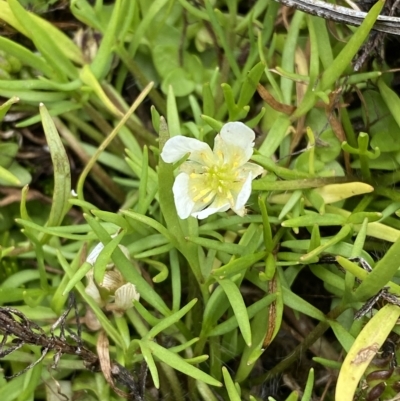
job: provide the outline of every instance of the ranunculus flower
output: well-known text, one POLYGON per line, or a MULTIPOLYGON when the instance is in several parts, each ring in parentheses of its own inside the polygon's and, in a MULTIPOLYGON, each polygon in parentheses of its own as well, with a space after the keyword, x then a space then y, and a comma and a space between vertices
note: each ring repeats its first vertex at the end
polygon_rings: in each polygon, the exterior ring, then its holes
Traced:
POLYGON ((222 127, 220 134, 216 135, 213 150, 207 144, 196 139, 180 136, 171 137, 166 143, 161 154, 162 159, 167 163, 172 163, 180 160, 184 156, 189 153, 188 160, 183 163, 173 185, 173 190, 176 208, 180 218, 184 219, 190 216, 203 219, 214 213, 225 211, 231 208, 235 213, 241 216, 245 215, 245 205, 251 193, 251 182, 264 171, 262 167, 248 161, 253 153, 255 133, 241 122, 229 122, 222 127))

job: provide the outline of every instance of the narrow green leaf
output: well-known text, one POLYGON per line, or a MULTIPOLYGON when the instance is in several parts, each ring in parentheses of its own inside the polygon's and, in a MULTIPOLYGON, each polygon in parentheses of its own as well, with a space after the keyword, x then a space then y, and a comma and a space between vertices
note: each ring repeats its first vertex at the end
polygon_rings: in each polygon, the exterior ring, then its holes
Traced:
POLYGON ((229 398, 230 401, 241 401, 241 398, 230 375, 226 367, 223 367, 222 370, 223 377, 224 379, 225 387, 227 391, 229 398))
POLYGON ((397 93, 387 86, 387 85, 383 79, 379 79, 377 84, 380 92, 384 101, 390 112, 393 117, 400 128, 400 116, 399 112, 400 108, 400 99, 397 93))
MULTIPOLYGON (((136 310, 140 315, 149 325, 153 326, 157 325, 160 321, 160 319, 158 319, 151 314, 144 306, 140 304, 140 302, 135 300, 134 302, 134 306, 136 310)), ((147 332, 147 327, 146 329, 146 334, 147 332)))
POLYGON ((240 291, 237 286, 233 281, 228 279, 224 280, 217 280, 223 289, 227 297, 235 315, 244 340, 247 345, 250 346, 252 341, 251 331, 249 319, 244 301, 240 291))
POLYGON ((245 347, 241 354, 240 363, 236 371, 235 380, 240 383, 245 381, 253 370, 255 363, 262 354, 264 349, 263 344, 269 324, 270 315, 268 306, 267 305, 255 315, 251 322, 251 328, 253 335, 251 347, 245 347))
POLYGON ((354 294, 355 299, 360 300, 365 300, 379 292, 393 277, 397 272, 399 268, 400 252, 400 239, 398 239, 377 263, 372 272, 368 274, 364 280, 357 289, 354 294))
MULTIPOLYGON (((48 37, 52 38, 53 42, 57 44, 62 52, 73 62, 79 64, 83 64, 83 56, 81 51, 77 45, 62 31, 57 28, 53 23, 42 18, 32 13, 28 13, 36 25, 40 26, 43 32, 47 33, 48 37)), ((4 1, 0 1, 0 14, 3 20, 12 26, 21 33, 29 38, 29 32, 25 26, 21 24, 11 10, 10 6, 4 1)))
POLYGON ((345 352, 349 352, 354 343, 355 339, 349 332, 348 330, 343 327, 340 323, 332 320, 328 321, 334 333, 337 340, 339 341, 345 352))
POLYGON ((40 104, 40 111, 43 127, 50 152, 52 160, 54 173, 54 185, 52 206, 47 223, 48 226, 56 226, 60 225, 66 213, 70 207, 68 201, 71 191, 71 176, 69 160, 61 140, 54 123, 46 108, 43 104, 40 104))
POLYGON ((181 131, 179 115, 176 100, 172 86, 170 85, 168 89, 167 100, 167 120, 169 132, 172 137, 177 135, 181 135, 181 131))
POLYGON ((123 19, 129 17, 125 15, 121 15, 122 5, 122 0, 118 0, 114 2, 111 16, 109 16, 109 21, 106 28, 103 31, 102 40, 90 67, 94 75, 99 81, 103 80, 110 69, 111 65, 115 41, 117 40, 118 31, 122 24, 123 19))
POLYGON ((368 222, 372 222, 379 221, 382 217, 382 213, 376 212, 355 212, 357 213, 353 213, 347 218, 347 223, 358 224, 362 224, 365 218, 368 222))
POLYGON ((216 325, 219 319, 225 312, 229 307, 229 302, 227 302, 227 297, 224 291, 221 286, 218 286, 212 293, 205 307, 203 317, 203 325, 202 330, 207 335, 209 330, 216 325))
POLYGON ((228 110, 229 114, 229 119, 231 120, 235 119, 236 115, 238 111, 237 105, 236 105, 232 88, 229 84, 223 83, 221 85, 225 101, 225 104, 228 110))
POLYGON ((94 270, 94 278, 95 282, 99 284, 102 283, 107 266, 111 259, 112 254, 119 245, 124 236, 125 236, 126 232, 122 230, 116 237, 112 238, 110 242, 104 246, 100 253, 97 257, 93 266, 94 270))
POLYGON ((314 86, 319 74, 319 62, 320 64, 319 56, 318 35, 312 20, 313 17, 311 15, 307 15, 307 24, 309 33, 310 47, 309 75, 309 84, 307 90, 314 90, 314 86))
POLYGON ((351 253, 351 257, 361 257, 362 253, 364 249, 364 245, 366 240, 367 235, 368 219, 369 218, 365 217, 361 225, 358 233, 354 242, 353 248, 351 253))
POLYGON ((191 301, 180 310, 165 318, 162 321, 152 328, 144 338, 144 339, 148 340, 152 339, 164 330, 166 329, 177 322, 196 304, 197 300, 198 299, 194 299, 191 301))
POLYGON ((1 105, 0 108, 0 123, 4 118, 4 117, 10 108, 13 104, 18 102, 19 101, 18 97, 13 96, 13 97, 8 100, 1 105))
POLYGON ((290 120, 288 116, 284 115, 280 115, 276 120, 272 126, 266 138, 259 148, 259 152, 260 154, 269 158, 274 154, 282 142, 283 139, 286 135, 288 129, 290 125, 290 120))
POLYGON ((175 240, 167 228, 166 228, 161 224, 157 221, 141 214, 131 211, 125 210, 121 210, 121 213, 135 220, 155 229, 167 239, 173 243, 175 242, 175 240))
POLYGON ((227 34, 223 29, 217 18, 216 11, 213 6, 210 0, 205 0, 205 6, 208 17, 215 33, 220 42, 230 66, 237 80, 241 78, 241 73, 235 57, 233 53, 232 49, 228 42, 226 35, 227 34))
POLYGON ((315 369, 311 368, 308 376, 306 386, 304 390, 303 397, 302 395, 301 401, 310 401, 312 397, 313 390, 314 384, 314 370, 315 369))
POLYGON ((156 247, 163 246, 166 244, 168 244, 168 240, 162 235, 157 233, 158 234, 149 235, 143 238, 139 239, 132 243, 127 246, 130 252, 130 254, 135 255, 141 252, 145 251, 150 250, 156 247))
POLYGON ((154 385, 157 389, 160 387, 158 371, 150 349, 147 345, 147 342, 141 341, 139 341, 141 350, 145 361, 148 367, 153 380, 154 385))
POLYGON ((64 232, 62 225, 61 227, 45 227, 41 225, 34 223, 28 219, 24 218, 25 219, 15 219, 16 223, 31 229, 36 230, 40 233, 44 233, 51 236, 56 236, 61 237, 66 239, 70 239, 74 240, 81 241, 93 240, 97 238, 94 233, 82 234, 83 235, 77 234, 71 234, 67 228, 64 232))
POLYGON ((178 253, 176 249, 171 249, 169 252, 170 267, 171 273, 172 298, 172 310, 175 311, 179 310, 181 304, 182 288, 182 281, 180 265, 180 261, 178 253))
POLYGON ((265 68, 265 64, 263 62, 259 62, 249 71, 245 79, 241 89, 237 105, 239 109, 241 109, 248 104, 253 97, 257 89, 257 86, 260 80, 265 68))
POLYGON ((189 14, 196 18, 200 19, 198 20, 210 21, 208 15, 199 8, 194 5, 192 5, 189 1, 185 0, 179 0, 179 2, 185 10, 187 10, 189 14))
POLYGON ((192 365, 196 365, 197 364, 202 363, 209 359, 209 356, 207 355, 201 355, 199 356, 185 359, 186 362, 192 365))
POLYGON ((323 73, 320 82, 319 88, 324 91, 331 89, 335 82, 350 64, 353 58, 359 50, 367 37, 380 13, 385 2, 382 0, 378 0, 368 13, 361 24, 353 34, 350 39, 340 53, 336 57, 333 62, 323 73))
POLYGON ((146 345, 159 360, 165 363, 171 367, 195 379, 211 385, 220 387, 223 384, 218 381, 201 370, 195 367, 188 363, 182 358, 178 355, 164 348, 156 343, 152 341, 146 341, 146 345))
POLYGON ((326 69, 330 66, 334 59, 333 57, 332 48, 330 41, 330 37, 328 31, 327 25, 324 19, 316 16, 310 16, 310 22, 313 26, 316 33, 317 31, 316 40, 317 40, 319 57, 322 63, 323 68, 326 69))
POLYGON ((227 243, 227 242, 222 243, 222 242, 201 237, 186 237, 186 241, 192 242, 198 245, 205 247, 209 249, 213 249, 224 252, 234 255, 241 255, 246 251, 246 247, 238 244, 227 243))
POLYGON ((105 107, 116 117, 122 117, 122 113, 111 101, 107 96, 99 82, 94 74, 91 69, 89 65, 84 65, 80 71, 79 76, 83 83, 90 87, 102 102, 105 107))
POLYGON ((15 57, 23 64, 31 67, 41 72, 48 77, 53 77, 54 73, 52 69, 41 56, 35 54, 26 48, 19 44, 7 38, 0 36, 0 50, 4 51, 5 53, 15 57))
MULTIPOLYGON (((219 401, 219 398, 217 398, 214 392, 209 387, 209 386, 201 381, 196 381, 196 385, 197 389, 203 400, 204 401, 219 401)), ((179 0, 181 2, 185 0, 179 0)))
POLYGON ((16 96, 22 101, 30 102, 36 105, 42 102, 48 103, 51 102, 56 102, 64 100, 70 97, 70 95, 66 93, 41 91, 21 90, 17 91, 13 90, 3 89, 6 84, 2 86, 2 82, 0 79, 0 94, 2 97, 9 98, 16 96))
POLYGON ((206 115, 201 115, 202 119, 213 129, 218 132, 219 132, 224 124, 221 122, 217 120, 206 115))
POLYGON ((94 216, 98 217, 102 220, 110 223, 115 224, 115 226, 123 228, 125 230, 130 230, 131 228, 129 224, 124 217, 118 214, 110 212, 94 209, 96 210, 91 210, 91 212, 94 216))
POLYGON ((141 19, 139 24, 136 28, 134 32, 133 38, 131 40, 129 51, 130 57, 134 57, 136 51, 139 46, 146 31, 150 28, 152 23, 153 23, 156 16, 168 2, 168 0, 155 0, 148 4, 149 6, 141 19))
POLYGON ((145 254, 143 262, 148 264, 149 266, 153 267, 160 272, 151 279, 155 283, 160 283, 164 281, 168 278, 169 272, 167 265, 149 257, 153 256, 166 253, 170 251, 173 247, 170 245, 165 245, 167 246, 160 247, 142 254, 137 255, 136 258, 141 258, 145 254))
POLYGON ((258 252, 258 253, 247 255, 234 260, 223 266, 213 271, 212 270, 212 275, 217 278, 222 279, 228 276, 233 275, 242 271, 250 267, 263 258, 266 254, 266 252, 258 252))
POLYGON ((250 128, 254 129, 259 124, 261 120, 264 116, 266 111, 266 107, 262 107, 259 112, 259 113, 249 120, 246 121, 246 125, 250 128))
POLYGON ((311 359, 325 367, 336 370, 339 370, 342 364, 339 362, 330 360, 323 358, 317 357, 315 357, 311 359))
POLYGON ((284 304, 289 307, 294 309, 316 319, 321 321, 325 321, 325 315, 318 309, 312 305, 307 302, 299 296, 295 294, 286 287, 282 286, 283 298, 284 304))
POLYGON ((69 279, 69 280, 64 289, 62 295, 66 295, 71 291, 73 290, 77 283, 79 283, 93 267, 90 263, 86 262, 84 262, 81 267, 78 268, 75 272, 69 279))
POLYGON ((323 252, 327 250, 330 247, 342 241, 351 234, 352 230, 351 225, 344 225, 337 234, 321 245, 304 255, 300 257, 300 261, 304 263, 306 262, 310 262, 323 252))
MULTIPOLYGON (((72 111, 82 109, 82 104, 66 100, 67 101, 55 102, 50 102, 49 107, 49 113, 52 117, 56 117, 60 115, 63 115, 72 111)), ((38 123, 42 120, 39 112, 38 114, 32 116, 21 121, 16 124, 16 127, 21 128, 27 127, 38 123)))
POLYGON ((137 211, 140 213, 145 214, 147 210, 148 206, 146 203, 146 199, 148 183, 149 173, 148 147, 144 146, 143 150, 142 165, 142 173, 140 177, 138 207, 137 211))
POLYGON ((328 269, 322 268, 321 270, 321 265, 317 264, 311 264, 310 267, 311 272, 317 277, 323 281, 325 285, 328 285, 337 289, 341 292, 343 292, 345 288, 345 283, 342 277, 336 274, 328 269))
POLYGON ((170 351, 176 353, 182 352, 184 350, 190 347, 199 341, 199 337, 196 337, 182 344, 172 347, 169 348, 170 351))
POLYGON ((104 28, 95 11, 91 6, 87 0, 71 0, 70 5, 70 9, 75 18, 87 25, 94 28, 100 32, 103 32, 104 28))
POLYGON ((202 97, 203 95, 203 114, 207 115, 209 117, 214 117, 215 113, 215 102, 209 83, 205 83, 203 86, 202 97))
MULTIPOLYGON (((69 283, 69 277, 66 273, 62 279, 60 283, 57 287, 51 300, 50 303, 52 309, 57 315, 57 316, 61 315, 64 310, 68 297, 68 293, 69 292, 65 291, 66 287, 69 283)), ((86 244, 84 243, 76 253, 75 256, 70 265, 71 272, 76 271, 82 260, 86 254, 86 244)))
MULTIPOLYGON (((300 29, 302 25, 305 15, 303 12, 296 10, 290 24, 288 34, 285 41, 285 45, 283 49, 282 58, 282 63, 281 65, 283 69, 289 72, 294 72, 294 59, 298 42, 298 38, 300 29)), ((292 104, 292 92, 294 83, 291 79, 281 78, 281 89, 283 97, 282 102, 288 104, 292 104)))
POLYGON ((21 181, 13 174, 7 169, 1 166, 0 167, 0 180, 3 180, 6 184, 11 185, 19 186, 21 185, 21 181))
POLYGON ((152 124, 155 131, 158 132, 159 132, 160 126, 160 115, 154 105, 152 105, 150 109, 151 113, 152 124))
POLYGON ((18 0, 8 0, 8 3, 14 15, 27 32, 27 36, 35 43, 35 45, 42 55, 58 74, 60 79, 64 80, 68 77, 74 79, 78 78, 78 73, 77 69, 63 51, 63 44, 69 47, 70 40, 65 40, 64 35, 48 23, 43 23, 43 19, 34 16, 28 12, 19 4, 18 0))
POLYGON ((339 215, 331 214, 325 213, 327 214, 322 215, 315 213, 310 213, 308 214, 284 221, 282 224, 283 227, 306 227, 310 226, 312 227, 315 223, 319 226, 337 226, 344 225, 347 219, 339 215))
MULTIPOLYGON (((371 274, 353 262, 341 256, 337 256, 336 259, 340 265, 347 271, 351 273, 352 275, 360 280, 364 280, 371 274)), ((392 281, 387 282, 387 286, 391 292, 395 293, 400 295, 400 286, 392 281)), ((366 257, 369 256, 367 253, 360 255, 368 261, 366 257)), ((352 257, 351 253, 348 257, 352 257)), ((379 291, 378 289, 375 293, 379 291)))
MULTIPOLYGON (((217 326, 208 333, 209 338, 210 337, 223 335, 229 332, 238 327, 238 323, 235 316, 231 316, 230 318, 217 326)), ((256 314, 267 306, 271 304, 276 298, 276 294, 269 294, 260 300, 251 305, 247 308, 247 312, 250 320, 256 315, 256 314)))

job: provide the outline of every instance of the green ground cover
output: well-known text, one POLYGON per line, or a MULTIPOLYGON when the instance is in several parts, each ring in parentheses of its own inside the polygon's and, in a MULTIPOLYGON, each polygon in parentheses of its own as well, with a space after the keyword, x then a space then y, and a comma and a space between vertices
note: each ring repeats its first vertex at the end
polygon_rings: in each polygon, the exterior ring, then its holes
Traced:
POLYGON ((400 101, 397 91, 396 47, 387 58, 377 57, 385 43, 372 47, 370 32, 385 3, 377 1, 359 28, 346 26, 286 8, 271 0, 203 0, 39 1, 0 0, 0 95, 3 100, 0 110, 0 319, 1 349, 0 400, 167 400, 303 400, 391 400, 399 391, 400 371, 395 367, 400 309, 400 196, 396 185, 400 178, 400 101), (358 59, 361 66, 355 73, 351 63, 358 59))

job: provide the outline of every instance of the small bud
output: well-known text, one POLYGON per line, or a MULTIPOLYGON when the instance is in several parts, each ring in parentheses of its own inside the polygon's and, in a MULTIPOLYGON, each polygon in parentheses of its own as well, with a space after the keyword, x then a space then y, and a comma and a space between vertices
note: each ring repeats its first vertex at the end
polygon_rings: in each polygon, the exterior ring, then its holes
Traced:
POLYGON ((121 273, 117 270, 111 270, 106 272, 103 279, 104 280, 100 283, 100 287, 110 292, 110 293, 114 293, 118 288, 125 284, 125 281, 121 273))
POLYGON ((102 326, 96 315, 94 313, 92 309, 90 308, 89 307, 86 311, 85 318, 85 323, 89 330, 93 331, 97 331, 101 329, 103 327, 102 326))
POLYGON ((85 291, 90 297, 94 299, 96 303, 100 306, 104 306, 104 302, 102 299, 99 291, 94 281, 93 274, 93 269, 91 269, 86 275, 88 282, 85 291))
POLYGON ((108 304, 106 307, 107 310, 113 310, 118 313, 122 313, 133 306, 133 302, 134 300, 138 301, 140 299, 140 295, 137 291, 135 286, 131 283, 127 283, 119 288, 115 292, 115 299, 113 304, 108 304))

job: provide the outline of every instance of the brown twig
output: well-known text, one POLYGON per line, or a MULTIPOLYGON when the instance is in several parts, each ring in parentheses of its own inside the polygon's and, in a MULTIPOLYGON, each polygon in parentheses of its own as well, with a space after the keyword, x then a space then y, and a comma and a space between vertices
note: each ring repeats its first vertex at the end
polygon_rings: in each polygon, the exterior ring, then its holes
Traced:
MULTIPOLYGON (((83 361, 85 367, 92 371, 100 371, 101 369, 99 357, 83 345, 80 335, 80 326, 78 323, 78 330, 77 334, 73 333, 68 330, 70 336, 77 344, 70 344, 65 337, 65 322, 68 315, 75 303, 72 297, 67 309, 53 325, 51 329, 50 334, 46 334, 41 327, 26 317, 23 313, 16 309, 8 307, 0 307, 0 333, 4 334, 0 346, 0 358, 7 356, 21 347, 26 344, 40 346, 42 349, 42 354, 39 359, 29 365, 24 369, 16 374, 7 377, 11 379, 19 376, 35 366, 42 361, 49 351, 55 351, 54 362, 52 367, 55 368, 60 358, 63 354, 75 355, 83 361), (7 340, 10 336, 14 337, 12 346, 5 348, 7 340), (60 335, 55 335, 54 331, 58 326, 60 329, 60 335)), ((109 368, 112 379, 117 383, 125 387, 129 390, 126 394, 118 389, 118 395, 124 394, 128 400, 135 401, 143 401, 143 385, 140 386, 135 378, 130 371, 115 361, 110 361, 109 368)))

